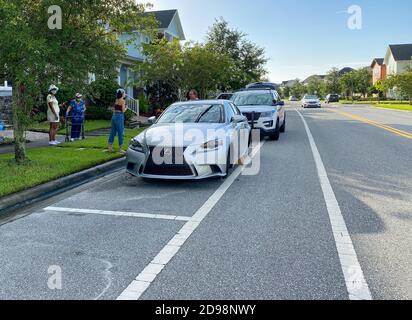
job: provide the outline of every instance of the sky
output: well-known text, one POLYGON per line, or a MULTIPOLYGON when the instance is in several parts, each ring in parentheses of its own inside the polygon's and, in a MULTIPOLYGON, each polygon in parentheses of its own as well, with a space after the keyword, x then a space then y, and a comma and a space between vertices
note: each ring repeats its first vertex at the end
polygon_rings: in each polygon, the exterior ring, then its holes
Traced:
POLYGON ((268 76, 273 83, 298 78, 302 80, 313 74, 324 74, 333 67, 341 68, 346 66, 357 68, 370 65, 374 58, 384 57, 388 44, 412 43, 412 1, 406 0, 292 0, 146 0, 154 5, 153 10, 178 9, 187 40, 203 42, 209 28, 216 18, 222 17, 229 22, 230 26, 246 33, 249 39, 266 50, 268 76), (348 28, 348 21, 355 22, 354 16, 359 12, 349 14, 348 10, 353 4, 361 8, 362 24, 360 29, 348 28))

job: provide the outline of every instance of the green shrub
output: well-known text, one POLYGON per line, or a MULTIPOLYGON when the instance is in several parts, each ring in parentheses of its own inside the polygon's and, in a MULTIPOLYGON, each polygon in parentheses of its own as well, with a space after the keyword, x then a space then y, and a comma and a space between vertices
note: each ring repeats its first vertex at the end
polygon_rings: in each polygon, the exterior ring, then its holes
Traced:
POLYGON ((112 112, 107 107, 102 107, 94 105, 90 105, 87 107, 86 114, 86 119, 89 120, 110 120, 112 116, 112 112))
POLYGON ((140 112, 145 113, 149 112, 150 106, 148 99, 145 96, 144 94, 140 94, 138 98, 139 102, 139 108, 140 112))
POLYGON ((93 82, 89 85, 88 92, 88 96, 89 104, 92 105, 103 108, 107 108, 114 105, 116 97, 116 92, 119 87, 116 81, 112 80, 103 79, 97 80, 93 82))
POLYGON ((126 125, 130 124, 131 121, 134 115, 134 114, 131 110, 127 110, 125 113, 125 121, 126 125))

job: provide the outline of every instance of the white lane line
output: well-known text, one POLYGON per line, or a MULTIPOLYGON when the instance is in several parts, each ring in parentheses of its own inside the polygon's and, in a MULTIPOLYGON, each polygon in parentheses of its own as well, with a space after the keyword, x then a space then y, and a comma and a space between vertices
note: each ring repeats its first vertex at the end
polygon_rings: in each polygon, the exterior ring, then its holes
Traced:
POLYGON ((300 112, 296 110, 303 122, 306 132, 308 136, 313 155, 316 165, 321 186, 326 204, 338 253, 346 285, 350 300, 372 300, 372 296, 362 270, 348 230, 339 205, 331 185, 325 168, 319 152, 313 137, 305 119, 300 112))
POLYGON ((130 217, 139 218, 156 219, 167 220, 186 221, 190 221, 191 217, 171 215, 154 214, 142 213, 138 213, 119 211, 107 211, 103 210, 83 209, 74 208, 54 207, 48 207, 42 210, 48 211, 59 212, 79 214, 94 214, 112 216, 130 217))
MULTIPOLYGON (((149 264, 122 293, 116 300, 138 300, 160 273, 163 269, 177 253, 183 245, 197 228, 235 181, 245 168, 244 166, 239 166, 224 182, 215 192, 183 227, 170 241, 149 264)), ((251 155, 252 159, 257 154, 265 142, 263 141, 258 145, 256 146, 251 155)))

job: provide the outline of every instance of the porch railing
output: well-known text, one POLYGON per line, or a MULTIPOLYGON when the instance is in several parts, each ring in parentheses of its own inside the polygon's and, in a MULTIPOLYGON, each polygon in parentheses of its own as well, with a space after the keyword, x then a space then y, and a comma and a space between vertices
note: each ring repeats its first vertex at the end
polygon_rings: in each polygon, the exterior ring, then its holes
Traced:
POLYGON ((127 100, 126 98, 128 109, 129 109, 137 116, 141 115, 140 114, 139 109, 139 100, 133 99, 135 98, 127 97, 127 100))

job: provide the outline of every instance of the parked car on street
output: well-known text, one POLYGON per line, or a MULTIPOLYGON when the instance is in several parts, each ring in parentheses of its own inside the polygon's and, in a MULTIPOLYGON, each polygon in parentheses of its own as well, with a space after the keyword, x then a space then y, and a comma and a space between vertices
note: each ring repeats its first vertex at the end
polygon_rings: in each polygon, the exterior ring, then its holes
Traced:
POLYGON ((328 94, 325 99, 325 103, 330 104, 328 103, 339 102, 340 100, 340 98, 338 94, 328 94))
POLYGON ((294 97, 293 95, 289 97, 289 101, 299 101, 299 100, 295 95, 294 97))
POLYGON ((232 98, 233 94, 234 93, 222 93, 218 95, 216 99, 219 100, 230 100, 232 98))
POLYGON ((305 108, 321 108, 321 102, 319 97, 315 95, 305 95, 302 100, 302 107, 305 108))
POLYGON ((267 136, 272 140, 278 140, 281 132, 285 132, 286 128, 286 116, 284 104, 279 95, 275 90, 267 89, 249 89, 235 93, 232 99, 234 103, 247 118, 253 129, 260 129, 262 137, 267 136))
POLYGON ((195 179, 202 179, 212 177, 226 177, 229 173, 230 168, 241 159, 248 155, 251 129, 246 118, 232 102, 223 100, 205 100, 201 101, 178 102, 167 108, 157 121, 154 117, 149 119, 153 125, 131 140, 127 153, 127 172, 135 176, 156 179, 174 179, 178 180, 195 179))

